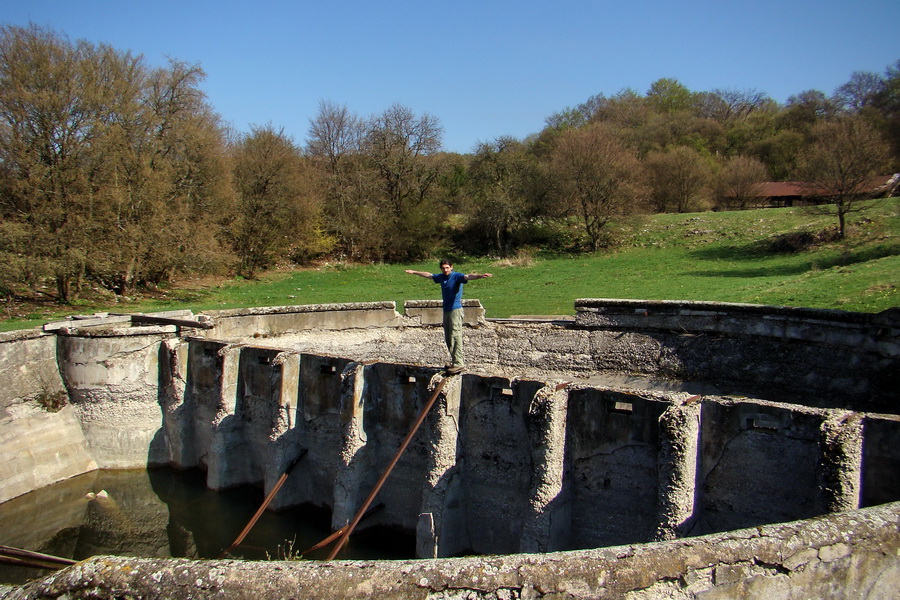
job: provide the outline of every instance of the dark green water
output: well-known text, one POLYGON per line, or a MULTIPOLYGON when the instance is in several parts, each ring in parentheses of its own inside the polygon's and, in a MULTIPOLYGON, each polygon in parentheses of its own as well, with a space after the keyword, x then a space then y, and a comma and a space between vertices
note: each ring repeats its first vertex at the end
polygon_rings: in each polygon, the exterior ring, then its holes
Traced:
MULTIPOLYGON (((40 489, 0 505, 0 544, 80 560, 96 555, 118 555, 156 557, 217 558, 240 534, 265 499, 261 489, 249 486, 218 492, 206 489, 204 471, 183 471, 161 468, 148 470, 97 471, 40 489)), ((277 512, 266 511, 240 546, 231 553, 231 557, 256 560, 292 558, 331 534, 329 510, 310 506, 301 506, 277 512)), ((415 550, 414 536, 378 527, 354 533, 339 559, 390 559, 413 558, 415 550)), ((0 565, 0 583, 19 583, 47 575, 50 571, 0 565)), ((326 548, 303 558, 324 559, 331 548, 326 548)))

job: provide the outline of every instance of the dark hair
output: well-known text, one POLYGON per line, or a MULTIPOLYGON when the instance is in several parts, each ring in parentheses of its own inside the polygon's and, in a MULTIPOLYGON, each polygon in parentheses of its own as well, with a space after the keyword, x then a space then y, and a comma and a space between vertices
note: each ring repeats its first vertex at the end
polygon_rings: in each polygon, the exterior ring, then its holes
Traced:
POLYGON ((446 264, 447 265, 452 267, 454 265, 453 264, 450 260, 446 259, 444 259, 440 261, 439 266, 442 267, 446 264))

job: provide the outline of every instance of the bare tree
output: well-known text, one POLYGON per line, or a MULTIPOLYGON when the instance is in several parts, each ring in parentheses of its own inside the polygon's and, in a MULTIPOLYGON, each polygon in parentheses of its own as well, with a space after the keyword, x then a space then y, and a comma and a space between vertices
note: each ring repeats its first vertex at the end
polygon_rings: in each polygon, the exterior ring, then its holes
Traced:
POLYGON ((605 228, 615 216, 636 212, 639 208, 639 163, 633 153, 624 146, 612 128, 600 122, 586 128, 568 131, 560 136, 552 160, 561 196, 569 201, 580 217, 593 251, 599 250, 605 228))
POLYGON ((396 104, 370 120, 365 145, 367 155, 373 162, 379 175, 388 208, 399 218, 410 204, 415 205, 426 197, 436 175, 435 171, 422 159, 437 152, 441 146, 442 130, 437 119, 427 113, 418 118, 408 107, 396 104))
POLYGON ((872 103, 879 91, 883 89, 884 81, 880 75, 870 72, 855 71, 849 81, 837 88, 832 100, 836 105, 842 107, 846 112, 856 113, 872 103))
POLYGON ((320 101, 317 116, 310 120, 306 150, 311 156, 325 158, 332 172, 336 172, 339 167, 338 163, 344 158, 359 153, 364 129, 364 123, 358 116, 350 112, 346 106, 336 104, 330 101, 320 101))
POLYGON ((342 249, 352 256, 357 256, 379 245, 378 236, 372 234, 371 219, 367 216, 373 209, 369 206, 373 187, 371 174, 365 163, 362 146, 365 134, 365 121, 345 107, 329 101, 321 101, 316 117, 310 120, 306 147, 306 151, 318 170, 322 184, 324 199, 324 210, 329 231, 339 239, 342 249))
POLYGON ((716 89, 711 92, 702 92, 695 95, 694 100, 694 109, 698 116, 714 119, 724 124, 744 119, 756 110, 773 102, 765 93, 751 89, 744 90, 726 89, 716 89))
POLYGON ((383 226, 386 257, 408 257, 421 252, 419 246, 434 222, 423 209, 431 198, 432 189, 439 175, 436 162, 428 160, 441 149, 442 128, 436 118, 427 114, 418 117, 407 107, 396 104, 369 120, 364 145, 365 157, 373 169, 376 186, 377 218, 383 226))
POLYGON ((826 202, 824 206, 833 209, 838 218, 840 239, 846 236, 846 215, 859 209, 858 201, 867 197, 873 186, 872 179, 886 166, 889 155, 888 145, 876 130, 859 117, 846 117, 835 121, 820 123, 811 131, 814 141, 801 155, 801 174, 806 181, 809 194, 821 197, 826 202))
POLYGON ((761 183, 767 179, 767 171, 762 162, 752 157, 736 156, 729 159, 716 178, 717 203, 719 207, 729 209, 745 209, 754 201, 759 199, 762 188, 761 183))

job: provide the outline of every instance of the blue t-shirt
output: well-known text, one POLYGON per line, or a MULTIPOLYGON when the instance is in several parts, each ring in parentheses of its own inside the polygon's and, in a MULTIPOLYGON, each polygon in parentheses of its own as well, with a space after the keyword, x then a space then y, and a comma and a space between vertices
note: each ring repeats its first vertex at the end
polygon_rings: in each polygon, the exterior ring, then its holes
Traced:
POLYGON ((453 310, 462 308, 462 302, 463 286, 465 282, 465 274, 451 270, 450 274, 445 276, 443 273, 432 274, 433 281, 441 285, 443 302, 443 310, 446 312, 453 310))

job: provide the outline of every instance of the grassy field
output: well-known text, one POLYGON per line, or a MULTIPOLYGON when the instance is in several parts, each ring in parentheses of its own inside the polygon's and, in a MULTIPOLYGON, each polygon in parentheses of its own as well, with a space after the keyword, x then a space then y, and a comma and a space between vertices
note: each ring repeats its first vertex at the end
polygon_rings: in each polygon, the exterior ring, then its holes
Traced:
MULTIPOLYGON (((865 211, 850 215, 848 239, 835 241, 836 217, 814 214, 805 209, 768 209, 734 212, 655 215, 619 227, 620 245, 614 249, 592 255, 546 256, 540 254, 499 261, 483 259, 457 260, 456 271, 494 273, 494 278, 471 282, 466 288, 466 298, 480 298, 489 318, 519 315, 574 315, 573 300, 580 298, 623 298, 700 300, 843 309, 848 311, 877 312, 900 304, 900 199, 869 201, 865 211)), ((439 288, 425 279, 403 273, 406 268, 438 272, 436 261, 407 265, 324 265, 317 268, 271 273, 256 281, 232 280, 205 286, 179 286, 153 298, 123 303, 86 303, 63 310, 47 309, 30 314, 27 319, 8 319, 0 324, 0 331, 29 327, 68 314, 90 314, 97 311, 144 312, 189 308, 197 312, 210 309, 301 304, 394 300, 402 312, 403 300, 439 298, 439 288)))

